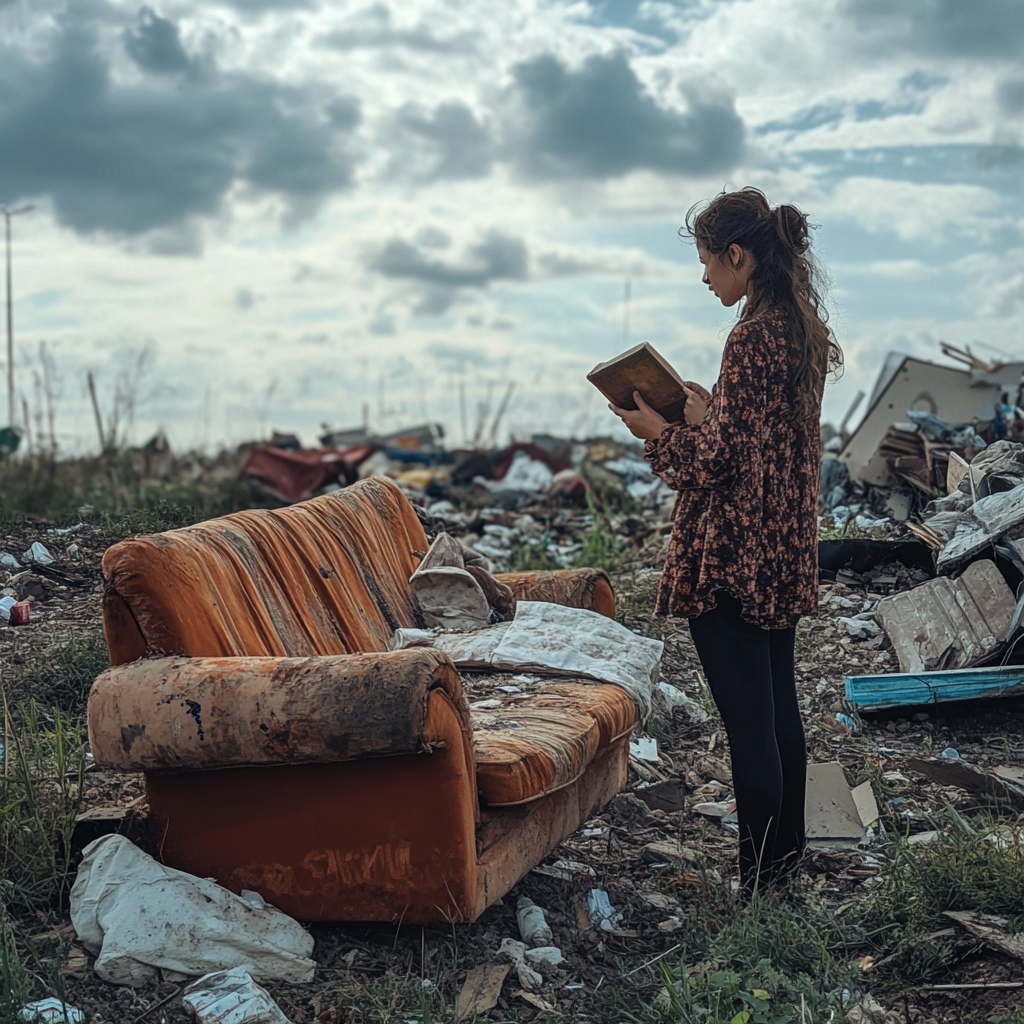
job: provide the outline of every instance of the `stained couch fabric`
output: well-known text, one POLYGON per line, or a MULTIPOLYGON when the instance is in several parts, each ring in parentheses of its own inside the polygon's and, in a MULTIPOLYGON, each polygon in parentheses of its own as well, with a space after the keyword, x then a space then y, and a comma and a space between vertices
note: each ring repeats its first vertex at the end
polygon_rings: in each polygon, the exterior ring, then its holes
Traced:
POLYGON ((445 692, 468 737, 472 726, 457 671, 443 654, 424 647, 395 652, 300 658, 164 658, 111 668, 96 680, 89 697, 90 742, 92 753, 106 764, 127 771, 194 770, 235 766, 330 762, 362 757, 429 751, 436 740, 427 729, 429 699, 435 689, 445 692))
MULTIPOLYGON (((413 923, 474 919, 624 785, 636 709, 620 687, 561 679, 503 702, 499 715, 486 719, 467 708, 457 671, 444 654, 426 649, 385 650, 394 628, 418 626, 408 582, 429 544, 414 510, 395 484, 375 477, 341 491, 281 510, 241 512, 181 530, 121 542, 105 554, 104 625, 113 668, 96 681, 89 704, 90 737, 98 764, 145 771, 152 823, 167 863, 234 889, 255 888, 272 904, 303 920, 403 920, 413 923)), ((599 569, 498 575, 523 600, 551 599, 614 614, 614 592, 599 569)))
POLYGON ((429 545, 415 512, 398 487, 378 479, 281 510, 248 510, 167 533, 124 541, 108 549, 101 564, 106 578, 105 627, 114 664, 138 657, 138 644, 117 604, 123 602, 147 651, 165 655, 208 657, 327 655, 386 650, 388 638, 397 627, 417 625, 407 581, 429 545))

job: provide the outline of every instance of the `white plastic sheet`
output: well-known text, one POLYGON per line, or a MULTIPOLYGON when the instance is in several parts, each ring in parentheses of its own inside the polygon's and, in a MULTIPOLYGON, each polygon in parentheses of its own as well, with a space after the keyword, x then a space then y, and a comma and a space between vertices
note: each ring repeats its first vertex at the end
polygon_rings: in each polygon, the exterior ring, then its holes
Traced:
POLYGON ((160 864, 121 835, 108 835, 88 844, 70 898, 72 923, 84 947, 96 956, 95 969, 100 979, 117 984, 142 986, 155 978, 158 968, 195 976, 244 965, 258 981, 311 982, 316 964, 309 957, 315 940, 296 920, 252 897, 247 901, 209 879, 202 879, 160 864))

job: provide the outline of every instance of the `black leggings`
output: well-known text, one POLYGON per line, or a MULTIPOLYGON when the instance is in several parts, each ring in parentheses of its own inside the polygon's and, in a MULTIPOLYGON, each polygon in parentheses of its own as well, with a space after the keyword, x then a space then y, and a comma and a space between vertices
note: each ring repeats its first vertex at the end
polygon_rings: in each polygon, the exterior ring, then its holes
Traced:
POLYGON ((728 736, 740 834, 739 854, 741 885, 748 892, 791 869, 805 845, 804 807, 806 779, 806 745, 796 694, 794 660, 795 629, 764 629, 742 620, 739 600, 725 593, 717 593, 717 607, 689 620, 691 635, 728 736))

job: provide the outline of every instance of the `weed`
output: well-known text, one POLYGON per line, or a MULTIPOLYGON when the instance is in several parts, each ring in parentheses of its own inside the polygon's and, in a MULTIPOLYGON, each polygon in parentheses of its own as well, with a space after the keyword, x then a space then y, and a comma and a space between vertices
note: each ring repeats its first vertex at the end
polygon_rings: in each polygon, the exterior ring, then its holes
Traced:
POLYGON ((19 1019, 19 1011, 31 998, 33 986, 31 977, 24 965, 18 949, 14 929, 3 902, 0 900, 0 1024, 12 1024, 19 1019))
POLYGON ((0 777, 0 878, 4 879, 2 898, 12 908, 28 911, 59 908, 67 894, 71 870, 70 843, 79 807, 86 762, 86 741, 82 727, 74 724, 61 712, 43 713, 33 699, 23 703, 15 719, 5 697, 3 773, 0 777))

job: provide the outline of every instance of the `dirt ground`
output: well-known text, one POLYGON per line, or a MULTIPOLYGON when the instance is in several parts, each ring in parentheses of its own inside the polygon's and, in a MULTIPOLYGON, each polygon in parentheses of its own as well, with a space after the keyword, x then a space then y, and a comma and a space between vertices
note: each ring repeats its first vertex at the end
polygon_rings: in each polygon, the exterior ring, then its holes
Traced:
MULTIPOLYGON (((313 984, 269 987, 293 1022, 446 1021, 469 967, 492 962, 503 937, 519 938, 514 903, 524 893, 544 909, 566 960, 539 993, 555 1010, 538 1009, 511 992, 518 987, 507 981, 492 1020, 626 1021, 625 1007, 653 1000, 664 981, 649 965, 686 945, 686 922, 711 885, 728 888, 735 874, 736 836, 727 827, 690 811, 692 804, 731 795, 728 745, 698 676, 699 665, 685 622, 650 623, 649 613, 659 578, 655 568, 622 574, 616 581, 621 618, 632 628, 662 637, 666 645, 661 676, 712 712, 704 722, 683 708, 651 720, 647 732, 658 740, 658 762, 632 761, 629 788, 550 857, 583 862, 593 873, 562 879, 531 871, 502 902, 471 924, 426 928, 368 924, 313 925, 317 971, 313 984), (618 935, 603 934, 589 927, 580 907, 592 887, 602 887, 623 917, 618 935), (687 806, 678 811, 652 810, 636 795, 640 786, 681 779, 687 806), (676 841, 703 863, 665 862, 644 849, 649 843, 676 841), (675 931, 658 930, 675 913, 683 924, 675 931)), ((978 703, 918 712, 858 717, 853 733, 833 716, 851 711, 843 701, 843 677, 894 668, 882 642, 853 640, 836 622, 838 598, 861 606, 870 588, 829 583, 821 587, 821 611, 798 630, 798 683, 810 757, 813 762, 840 761, 852 786, 871 779, 882 817, 915 833, 933 828, 927 814, 948 802, 966 816, 991 812, 963 790, 942 788, 910 770, 908 758, 932 756, 951 746, 966 761, 983 768, 1024 763, 1024 704, 1018 701, 978 703)), ((48 544, 65 579, 32 575, 32 619, 27 627, 0 627, 0 666, 20 667, 52 657, 70 638, 95 638, 101 626, 102 575, 98 564, 108 541, 90 527, 65 536, 46 535, 44 527, 26 526, 0 537, 0 548, 19 556, 36 539, 48 544)), ((72 943, 67 976, 68 999, 99 1022, 185 1021, 178 980, 133 991, 98 981, 83 950, 72 943)), ((930 991, 916 986, 877 994, 879 1001, 907 1024, 980 1022, 1024 1003, 1024 989, 930 991)), ((875 871, 862 852, 827 851, 807 854, 804 879, 831 908, 855 898, 875 871)), ((1019 960, 980 946, 962 956, 946 974, 929 979, 931 984, 1018 981, 1024 976, 1019 960)), ((84 808, 142 803, 142 778, 92 768, 83 794, 84 808)), ((477 696, 487 684, 478 679, 471 683, 477 696)), ((70 939, 70 927, 57 930, 70 939)))

